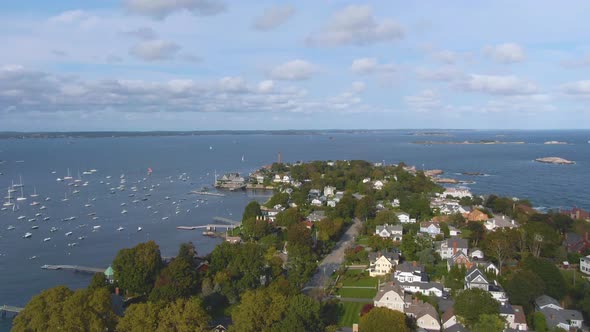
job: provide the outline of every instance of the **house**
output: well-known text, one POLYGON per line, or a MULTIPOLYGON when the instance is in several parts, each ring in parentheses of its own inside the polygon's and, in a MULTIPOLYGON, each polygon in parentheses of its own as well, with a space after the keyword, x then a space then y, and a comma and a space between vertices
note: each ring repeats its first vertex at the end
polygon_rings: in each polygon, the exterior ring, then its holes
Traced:
POLYGON ((396 270, 394 273, 394 279, 401 283, 422 282, 428 282, 428 275, 426 274, 424 266, 421 265, 414 261, 415 262, 405 262, 401 264, 397 265, 396 270))
POLYGON ((451 196, 455 198, 459 198, 472 197, 472 195, 469 189, 468 188, 460 187, 453 187, 451 188, 446 188, 446 190, 440 195, 443 197, 451 196))
POLYGON ((246 180, 242 177, 241 177, 239 173, 229 173, 224 175, 220 179, 216 179, 215 186, 217 188, 229 189, 231 190, 244 189, 246 185, 246 180))
POLYGON ((575 310, 564 309, 555 299, 543 294, 535 300, 535 306, 537 311, 542 313, 545 317, 547 326, 549 328, 561 328, 567 331, 571 329, 577 329, 582 327, 583 321, 583 316, 579 311, 575 310))
POLYGON ((410 223, 411 221, 410 216, 408 213, 402 212, 398 212, 400 213, 396 213, 396 215, 400 223, 410 223))
POLYGON ((314 198, 311 202, 311 205, 316 206, 322 206, 322 201, 319 199, 318 198, 314 198))
POLYGON ((483 259, 484 259, 484 254, 482 250, 478 248, 473 248, 471 251, 470 256, 471 258, 476 260, 483 259))
POLYGON ((337 201, 333 199, 329 199, 331 200, 327 200, 326 204, 328 204, 326 205, 333 208, 336 207, 337 203, 337 201))
POLYGON ((373 188, 376 190, 382 190, 384 185, 384 182, 379 180, 378 180, 373 183, 373 188))
POLYGON ((586 274, 590 274, 590 255, 588 255, 588 256, 580 258, 580 271, 586 274))
POLYGON ((487 214, 477 209, 474 209, 466 215, 464 216, 467 220, 468 222, 483 221, 487 220, 489 218, 487 214))
POLYGON ((335 194, 336 188, 332 186, 325 186, 323 192, 324 196, 329 197, 334 196, 335 194))
POLYGON ((378 252, 376 253, 369 253, 369 269, 368 269, 370 277, 382 276, 392 272, 393 268, 399 263, 399 252, 378 252))
POLYGON ((486 291, 490 293, 495 300, 503 304, 508 301, 506 294, 503 289, 496 281, 490 282, 488 280, 480 269, 475 266, 468 270, 465 277, 465 289, 481 289, 486 291))
POLYGON ((467 214, 471 212, 471 208, 466 206, 463 206, 456 202, 446 202, 437 207, 438 208, 440 213, 444 215, 458 214, 467 214))
POLYGON ((473 265, 473 264, 468 256, 462 251, 458 251, 458 252, 451 257, 452 258, 447 259, 447 268, 449 272, 453 266, 464 267, 466 268, 466 270, 470 269, 473 265))
POLYGON ((508 218, 504 215, 495 215, 494 217, 487 220, 484 224, 485 228, 489 231, 494 231, 498 229, 505 228, 513 228, 518 227, 518 224, 514 221, 516 220, 508 218))
POLYGON ((442 284, 433 282, 400 282, 399 284, 405 292, 412 293, 420 293, 427 296, 431 296, 442 297, 444 293, 443 288, 444 288, 442 284))
POLYGON ((491 273, 495 275, 497 275, 499 274, 499 270, 495 265, 494 263, 485 261, 481 261, 477 260, 479 261, 473 261, 477 267, 481 270, 486 272, 487 273, 491 273))
POLYGON ((316 210, 312 212, 307 216, 307 220, 314 222, 317 222, 325 218, 326 218, 325 213, 325 211, 321 210, 316 210))
POLYGON ((468 240, 456 237, 452 237, 442 242, 440 246, 439 253, 442 259, 446 259, 450 258, 459 251, 463 251, 467 255, 469 254, 468 249, 468 240))
POLYGON ((394 199, 391 203, 392 207, 394 207, 395 208, 400 206, 400 202, 399 199, 395 198, 397 199, 394 199))
POLYGON ((233 244, 237 243, 241 243, 242 240, 240 236, 226 236, 225 241, 233 244))
POLYGON ((575 220, 583 220, 590 221, 590 212, 581 209, 573 206, 572 210, 561 210, 560 213, 567 215, 571 218, 575 220))
POLYGON ((568 252, 581 254, 590 249, 590 243, 587 231, 583 236, 579 234, 573 232, 569 232, 565 234, 564 245, 567 251, 568 252))
POLYGON ((449 234, 451 237, 455 237, 459 235, 460 233, 461 235, 461 231, 455 227, 453 226, 449 226, 449 234))
POLYGON ((452 307, 451 307, 444 312, 441 318, 443 330, 445 330, 459 323, 458 319, 454 312, 454 308, 452 307))
POLYGON ((430 221, 431 222, 424 222, 420 223, 420 231, 421 233, 425 233, 431 236, 431 237, 435 237, 436 235, 441 234, 441 229, 438 223, 430 221))
POLYGON ((373 300, 375 307, 383 307, 387 308, 404 313, 405 311, 404 291, 399 285, 393 282, 389 282, 380 288, 377 293, 373 300))
POLYGON ((519 331, 527 331, 528 327, 525 315, 522 306, 512 305, 508 303, 500 306, 499 312, 500 316, 504 318, 507 324, 508 328, 519 331))
POLYGON ((318 198, 321 196, 321 193, 319 189, 310 189, 308 193, 308 199, 311 200, 318 198))
POLYGON ((289 184, 291 181, 291 177, 287 175, 284 175, 282 178, 282 183, 287 184, 289 184))
POLYGON ((403 227, 400 225, 394 225, 384 224, 386 225, 377 226, 376 229, 375 234, 378 235, 383 238, 389 238, 393 240, 394 241, 401 241, 402 239, 403 231, 403 227))
POLYGON ((369 183, 371 180, 370 178, 364 178, 362 181, 363 184, 369 183))
POLYGON ((279 183, 282 182, 282 179, 280 175, 276 174, 275 175, 273 179, 274 184, 275 183, 279 183))
POLYGON ((112 267, 110 265, 103 273, 107 281, 111 284, 114 282, 114 271, 112 267))
POLYGON ((436 310, 430 303, 426 303, 418 300, 413 300, 406 310, 406 314, 416 320, 416 325, 420 328, 424 329, 428 331, 440 331, 441 327, 439 321, 439 316, 436 310))

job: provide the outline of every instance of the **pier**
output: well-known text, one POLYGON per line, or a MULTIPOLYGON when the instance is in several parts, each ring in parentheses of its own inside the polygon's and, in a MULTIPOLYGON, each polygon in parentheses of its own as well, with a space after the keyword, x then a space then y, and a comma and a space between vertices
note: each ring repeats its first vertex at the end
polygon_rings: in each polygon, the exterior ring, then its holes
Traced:
POLYGON ((102 273, 107 269, 105 268, 91 267, 72 265, 45 265, 41 266, 42 269, 51 270, 70 270, 75 272, 90 273, 102 273))
POLYGON ((240 226, 241 224, 241 222, 226 218, 222 217, 214 217, 213 220, 217 222, 227 223, 228 224, 232 224, 236 226, 240 226))
POLYGON ((214 230, 218 228, 232 229, 240 225, 229 225, 223 224, 225 225, 217 224, 209 224, 209 225, 189 226, 177 226, 176 228, 180 230, 190 230, 205 229, 208 231, 214 230))
POLYGON ((192 191, 190 192, 191 194, 204 195, 213 196, 224 197, 225 195, 226 194, 210 192, 206 191, 192 191))
POLYGON ((21 312, 24 308, 20 307, 6 305, 2 305, 1 307, 0 305, 0 314, 2 318, 5 318, 7 313, 12 313, 17 314, 21 312))

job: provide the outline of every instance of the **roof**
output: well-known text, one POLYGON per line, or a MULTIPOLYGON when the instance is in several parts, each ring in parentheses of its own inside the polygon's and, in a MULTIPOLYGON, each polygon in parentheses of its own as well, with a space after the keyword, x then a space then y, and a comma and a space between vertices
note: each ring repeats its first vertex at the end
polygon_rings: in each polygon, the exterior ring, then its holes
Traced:
POLYGON ((467 332, 470 331, 466 329, 462 324, 458 323, 446 329, 443 330, 446 332, 467 332))
POLYGON ((394 232, 402 232, 403 230, 403 226, 401 225, 395 225, 386 224, 382 225, 376 226, 376 231, 379 232, 386 230, 391 233, 394 232))
POLYGON ((114 276, 114 271, 110 265, 104 272, 104 275, 108 277, 110 276, 114 276))
POLYGON ((497 227, 503 228, 505 227, 512 228, 510 227, 515 227, 517 226, 516 222, 512 219, 503 215, 495 215, 494 217, 487 220, 487 223, 492 223, 497 227))
POLYGON ((397 215, 395 216, 400 216, 402 215, 410 217, 409 216, 409 214, 405 212, 399 212, 395 214, 397 215))
POLYGON ((430 304, 425 302, 420 301, 416 303, 411 303, 409 307, 406 310, 406 312, 415 315, 417 319, 418 318, 428 315, 429 315, 438 321, 439 317, 437 312, 435 308, 430 304))
POLYGON ((385 294, 391 291, 397 293, 403 300, 404 296, 404 292, 402 288, 397 284, 392 282, 390 282, 381 287, 377 293, 374 299, 376 301, 380 301, 385 294))
POLYGON ((542 308, 548 305, 553 305, 558 307, 562 307, 561 306, 557 300, 547 295, 541 295, 535 299, 535 303, 537 307, 542 308))
POLYGON ((376 261, 379 257, 383 256, 387 258, 390 261, 394 261, 399 260, 399 253, 397 252, 372 252, 368 254, 369 261, 372 262, 376 261))
POLYGON ((404 287, 405 286, 417 286, 421 289, 425 290, 435 288, 442 291, 443 289, 443 285, 439 283, 433 282, 399 282, 400 286, 404 287))
POLYGON ((546 307, 540 310, 544 315, 547 323, 547 327, 554 327, 560 324, 569 325, 569 321, 574 320, 583 320, 582 314, 578 311, 574 310, 560 310, 549 307, 546 307))
POLYGON ((442 318, 442 322, 443 324, 449 320, 454 316, 455 316, 454 309, 455 308, 451 307, 443 313, 442 318))
POLYGON ((448 248, 450 248, 454 247, 454 243, 456 243, 458 248, 468 248, 468 242, 466 239, 455 237, 451 237, 453 238, 450 238, 446 241, 447 243, 448 248))
POLYGON ((500 314, 509 315, 515 314, 515 312, 511 304, 507 303, 503 305, 500 305, 499 310, 499 312, 500 314))
POLYGON ((517 305, 512 306, 512 307, 515 313, 515 323, 521 324, 525 324, 527 323, 525 314, 524 313, 523 307, 518 305, 517 305))
POLYGON ((425 270, 424 266, 416 262, 407 262, 407 261, 400 264, 396 267, 396 270, 400 272, 408 272, 412 273, 418 271, 420 272, 424 272, 425 270))
POLYGON ((467 271, 465 279, 465 281, 469 283, 473 282, 476 278, 481 276, 486 282, 487 283, 488 283, 487 279, 483 273, 478 268, 474 267, 471 268, 471 269, 467 271))

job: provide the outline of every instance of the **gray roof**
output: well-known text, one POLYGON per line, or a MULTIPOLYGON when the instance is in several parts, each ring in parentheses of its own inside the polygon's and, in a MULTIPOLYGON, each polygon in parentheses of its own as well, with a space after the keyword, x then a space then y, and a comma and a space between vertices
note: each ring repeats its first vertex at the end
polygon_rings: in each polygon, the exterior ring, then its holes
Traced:
POLYGON ((458 323, 446 329, 444 329, 444 332, 468 332, 469 330, 465 328, 462 324, 458 323))
POLYGON ((407 313, 409 313, 413 314, 418 318, 422 317, 426 315, 429 315, 438 321, 439 317, 437 312, 435 308, 430 304, 425 302, 421 302, 417 303, 412 303, 406 310, 407 313))
POLYGON ((424 266, 416 262, 407 262, 407 261, 400 264, 396 267, 396 270, 400 272, 411 272, 409 273, 416 272, 424 272, 425 270, 424 266))
POLYGON ((399 253, 397 252, 372 252, 368 254, 369 261, 372 262, 377 261, 375 260, 381 256, 385 256, 388 260, 393 261, 398 261, 399 259, 399 253))
POLYGON ((511 304, 507 303, 503 305, 500 305, 499 308, 499 312, 500 314, 511 315, 515 314, 515 312, 511 304))
POLYGON ((562 307, 561 306, 557 300, 547 295, 542 295, 535 299, 535 305, 539 308, 541 308, 548 305, 553 305, 558 307, 562 307))
POLYGON ((377 226, 376 229, 377 232, 380 232, 385 229, 386 230, 391 233, 395 231, 396 232, 402 232, 403 230, 403 226, 401 225, 395 225, 385 224, 383 225, 377 226))
POLYGON ((583 320, 583 316, 579 311, 573 310, 561 310, 555 309, 547 307, 539 311, 544 314, 546 320, 547 326, 551 328, 556 326, 561 323, 569 325, 569 321, 574 320, 583 320))
POLYGON ((471 269, 467 271, 465 279, 465 281, 470 283, 474 281, 478 276, 480 276, 488 283, 487 279, 483 273, 478 268, 474 267, 471 268, 471 269))
POLYGON ((399 295, 403 300, 404 296, 404 291, 398 284, 391 282, 381 286, 381 287, 374 298, 375 301, 380 301, 383 296, 389 291, 393 291, 399 295))
POLYGON ((468 248, 468 241, 465 239, 456 237, 452 237, 447 240, 447 244, 448 248, 453 248, 455 242, 457 244, 457 248, 468 248))
POLYGON ((417 286, 421 289, 429 289, 434 288, 438 289, 442 291, 444 287, 441 283, 431 282, 399 282, 400 286, 404 287, 405 286, 417 286))

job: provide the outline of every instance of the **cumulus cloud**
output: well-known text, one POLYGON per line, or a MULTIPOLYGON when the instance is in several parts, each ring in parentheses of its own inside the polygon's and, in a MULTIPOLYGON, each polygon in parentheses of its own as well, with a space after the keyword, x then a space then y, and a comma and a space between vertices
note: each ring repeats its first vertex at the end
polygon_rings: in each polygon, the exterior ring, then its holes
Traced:
POLYGON ((519 45, 515 43, 505 43, 499 45, 493 46, 489 46, 484 49, 484 53, 495 61, 501 63, 507 64, 512 63, 522 62, 526 59, 526 55, 524 49, 519 45))
POLYGON ((218 0, 123 0, 123 3, 129 12, 140 15, 148 16, 157 19, 163 19, 175 12, 188 11, 195 15, 208 16, 218 14, 226 10, 225 2, 218 0))
POLYGON ((155 39, 157 38, 157 34, 152 28, 148 27, 141 27, 136 29, 123 32, 126 34, 133 37, 144 40, 150 40, 155 39))
POLYGON ((285 23, 295 12, 295 8, 290 5, 276 5, 265 10, 261 16, 255 18, 253 25, 253 29, 264 31, 271 30, 285 23))
POLYGON ((590 80, 582 80, 578 81, 564 84, 561 88, 563 92, 567 95, 578 97, 590 97, 590 80))
POLYGON ((53 23, 66 23, 64 24, 80 21, 86 19, 90 16, 89 14, 82 10, 69 10, 71 11, 66 11, 59 14, 55 16, 49 18, 49 21, 53 23))
POLYGON ((271 80, 263 80, 265 81, 261 81, 258 85, 258 90, 263 93, 266 93, 272 91, 274 87, 274 82, 271 80))
POLYGON ((406 96, 404 99, 405 103, 413 110, 418 111, 426 111, 441 107, 442 105, 437 92, 429 89, 423 90, 415 95, 406 96))
POLYGON ((477 92, 498 95, 526 95, 538 93, 538 88, 534 83, 524 80, 512 75, 503 76, 489 75, 480 75, 472 74, 463 81, 459 83, 459 87, 467 91, 477 92))
POLYGON ((444 50, 440 51, 432 52, 431 57, 437 61, 447 64, 453 64, 457 62, 459 58, 458 54, 452 51, 448 50, 444 50))
POLYGON ((277 66, 271 70, 270 75, 273 79, 280 80, 290 80, 294 81, 301 80, 305 80, 311 78, 317 71, 316 66, 309 62, 301 59, 296 59, 277 66))
POLYGON ((368 45, 383 42, 391 42, 403 38, 404 34, 403 28, 396 22, 390 19, 386 19, 378 20, 373 14, 371 6, 361 5, 351 5, 335 13, 327 24, 320 30, 308 36, 307 41, 309 45, 321 47, 325 46, 329 47, 347 45, 368 45))
POLYGON ((180 49, 180 46, 173 42, 162 40, 146 40, 138 43, 130 49, 130 54, 136 57, 146 61, 154 61, 165 60, 173 58, 177 53, 180 49))
POLYGON ((436 69, 428 68, 418 68, 416 71, 418 78, 429 81, 448 82, 456 81, 462 79, 466 75, 456 68, 447 66, 448 67, 434 68, 436 69))
POLYGON ((387 64, 380 64, 376 58, 358 58, 353 61, 350 68, 353 73, 360 74, 388 73, 395 72, 395 65, 391 63, 387 64))

